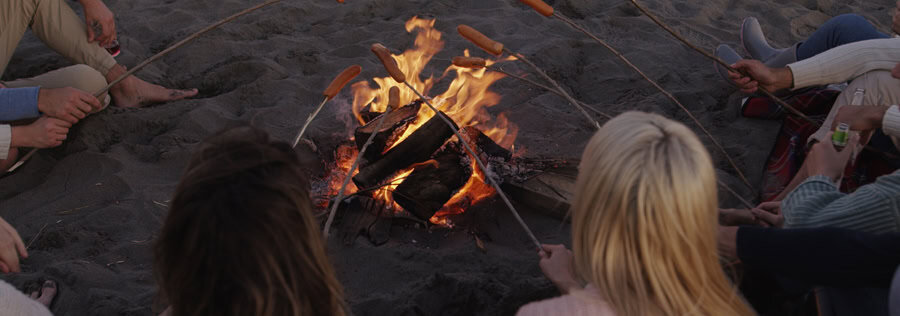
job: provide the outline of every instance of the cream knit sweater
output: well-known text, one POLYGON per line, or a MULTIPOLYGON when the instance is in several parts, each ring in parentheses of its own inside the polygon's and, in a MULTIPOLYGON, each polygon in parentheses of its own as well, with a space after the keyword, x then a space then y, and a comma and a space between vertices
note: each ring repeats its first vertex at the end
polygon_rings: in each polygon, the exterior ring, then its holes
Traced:
MULTIPOLYGON (((793 74, 794 90, 811 86, 824 85, 849 81, 870 71, 877 70, 891 70, 900 63, 900 38, 889 38, 862 41, 843 45, 821 53, 813 57, 788 65, 793 74)), ((900 109, 894 104, 885 114, 882 124, 882 128, 885 134, 895 137, 900 137, 900 109)))

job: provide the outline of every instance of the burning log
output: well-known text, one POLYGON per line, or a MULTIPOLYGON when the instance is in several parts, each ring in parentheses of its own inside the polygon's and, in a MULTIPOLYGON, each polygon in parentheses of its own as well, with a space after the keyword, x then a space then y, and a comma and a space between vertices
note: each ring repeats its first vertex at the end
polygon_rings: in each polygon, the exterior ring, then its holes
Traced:
POLYGON ((427 220, 443 207, 446 202, 466 183, 473 173, 469 165, 468 159, 462 159, 466 153, 453 143, 449 143, 444 149, 437 153, 433 159, 421 164, 393 191, 393 199, 405 210, 423 220, 427 220))
POLYGON ((450 120, 443 112, 439 112, 399 144, 384 154, 383 158, 360 169, 359 173, 353 177, 354 183, 360 188, 369 188, 378 184, 389 176, 414 164, 428 160, 434 152, 441 148, 448 139, 454 135, 453 130, 443 122, 440 115, 450 120))
POLYGON ((361 149, 364 144, 371 134, 377 133, 369 149, 365 152, 364 157, 367 161, 372 162, 379 160, 387 149, 405 132, 411 122, 415 121, 421 105, 421 101, 417 101, 398 109, 390 112, 383 123, 380 131, 375 131, 378 116, 372 118, 367 124, 356 129, 355 134, 355 139, 358 149, 361 149))
POLYGON ((492 160, 498 158, 508 162, 512 158, 512 153, 498 144, 478 129, 473 126, 469 126, 462 129, 462 134, 467 137, 472 148, 477 150, 482 159, 487 160, 492 160))

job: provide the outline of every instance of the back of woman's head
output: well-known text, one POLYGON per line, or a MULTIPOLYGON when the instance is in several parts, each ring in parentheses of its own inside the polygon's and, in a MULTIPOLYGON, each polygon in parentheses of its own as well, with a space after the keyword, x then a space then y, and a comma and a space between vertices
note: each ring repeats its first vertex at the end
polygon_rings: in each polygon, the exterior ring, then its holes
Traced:
POLYGON ((155 248, 155 267, 162 293, 170 302, 174 316, 217 315, 344 315, 342 291, 326 255, 319 227, 311 212, 308 183, 293 149, 285 143, 270 141, 266 133, 250 127, 242 127, 217 134, 201 144, 193 156, 177 189, 155 248))
POLYGON ((718 260, 716 245, 716 180, 710 157, 695 134, 683 125, 656 114, 629 112, 610 120, 593 136, 583 154, 577 182, 577 191, 573 208, 573 246, 578 274, 597 287, 601 294, 620 315, 743 315, 752 313, 727 280, 718 260))

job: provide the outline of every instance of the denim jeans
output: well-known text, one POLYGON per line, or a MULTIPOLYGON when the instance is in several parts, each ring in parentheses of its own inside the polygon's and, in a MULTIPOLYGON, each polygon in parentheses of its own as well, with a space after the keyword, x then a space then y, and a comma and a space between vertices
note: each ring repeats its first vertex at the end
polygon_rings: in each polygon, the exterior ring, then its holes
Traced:
POLYGON ((870 39, 887 38, 890 36, 879 31, 869 22, 862 16, 855 14, 844 14, 832 18, 820 27, 805 41, 800 44, 797 48, 796 54, 797 60, 802 60, 816 55, 829 49, 846 44, 870 39))

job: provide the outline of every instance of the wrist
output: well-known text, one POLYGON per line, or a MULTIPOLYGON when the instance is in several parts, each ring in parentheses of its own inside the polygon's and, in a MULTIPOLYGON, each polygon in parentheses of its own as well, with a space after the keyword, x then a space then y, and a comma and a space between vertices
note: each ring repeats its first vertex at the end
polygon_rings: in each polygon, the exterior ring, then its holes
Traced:
POLYGON ((792 70, 788 67, 784 67, 780 68, 774 68, 773 70, 775 74, 776 80, 774 86, 776 87, 775 91, 787 89, 792 89, 794 85, 793 79, 793 75, 792 70))
POLYGON ((11 131, 10 148, 29 147, 33 147, 28 136, 28 132, 27 126, 11 126, 11 131))
POLYGON ((873 129, 878 129, 882 127, 882 123, 886 112, 891 106, 872 106, 866 108, 865 112, 863 115, 869 126, 873 126, 873 129))

